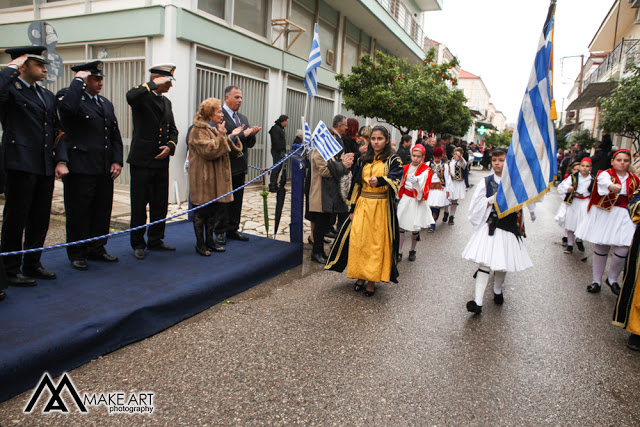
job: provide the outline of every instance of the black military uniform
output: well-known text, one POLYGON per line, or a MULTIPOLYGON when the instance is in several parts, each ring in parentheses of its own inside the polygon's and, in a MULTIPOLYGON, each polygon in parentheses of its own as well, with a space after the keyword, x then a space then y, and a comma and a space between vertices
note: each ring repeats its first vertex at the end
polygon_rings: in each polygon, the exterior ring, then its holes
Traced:
MULTIPOLYGON (((169 156, 161 160, 154 158, 160 153, 163 146, 169 147, 171 157, 175 153, 178 131, 175 124, 170 99, 152 92, 158 87, 153 81, 132 88, 127 94, 127 100, 132 109, 134 129, 130 151, 127 161, 130 165, 131 177, 131 228, 146 224, 146 206, 149 204, 150 222, 166 218, 168 204, 169 174, 169 156)), ((176 250, 163 243, 165 222, 149 227, 145 245, 144 230, 131 232, 131 245, 134 250, 147 248, 153 249, 176 250)), ((153 74, 172 77, 176 66, 166 67, 155 66, 148 70, 153 74)))
MULTIPOLYGON (((82 79, 76 77, 68 88, 62 89, 56 96, 59 102, 58 108, 65 134, 56 147, 55 156, 56 163, 65 163, 70 173, 63 178, 66 221, 67 241, 71 242, 108 234, 112 207, 114 183, 110 172, 113 162, 123 166, 123 145, 113 105, 109 100, 98 94, 94 96, 85 91, 86 85, 82 79)), ((67 247, 68 256, 75 268, 83 270, 87 268, 86 258, 113 262, 119 259, 108 254, 104 247, 107 242, 106 238, 87 244, 67 247)), ((92 76, 103 78, 101 60, 72 67, 73 71, 90 71, 92 76)))
MULTIPOLYGON (((43 247, 48 229, 54 183, 53 145, 58 129, 58 121, 56 111, 56 100, 52 92, 35 84, 31 85, 19 78, 21 72, 11 66, 0 71, 0 119, 3 128, 2 147, 6 177, 5 195, 6 199, 3 216, 1 250, 4 252, 43 247)), ((44 269, 40 262, 41 252, 3 257, 9 283, 15 286, 34 286, 36 281, 21 274, 20 267, 26 276, 45 279, 55 279, 56 275, 44 269)), ((48 63, 43 55, 46 50, 44 46, 31 46, 31 47, 7 49, 13 60, 25 54, 29 56, 25 66, 29 65, 29 61, 48 63)))
MULTIPOLYGON (((216 228, 217 244, 226 244, 225 231, 228 237, 238 240, 246 241, 250 238, 237 232, 240 225, 244 188, 234 192, 234 201, 226 204, 226 216, 218 224, 216 228)), ((232 186, 234 191, 245 184, 245 176, 247 172, 248 166, 247 158, 248 154, 248 149, 253 147, 256 143, 256 135, 246 137, 242 131, 239 136, 243 149, 243 154, 236 157, 231 157, 230 162, 232 178, 232 186)), ((245 125, 244 130, 250 128, 249 122, 246 116, 237 112, 233 116, 228 113, 227 109, 223 107, 224 121, 228 135, 236 128, 241 125, 245 125)))

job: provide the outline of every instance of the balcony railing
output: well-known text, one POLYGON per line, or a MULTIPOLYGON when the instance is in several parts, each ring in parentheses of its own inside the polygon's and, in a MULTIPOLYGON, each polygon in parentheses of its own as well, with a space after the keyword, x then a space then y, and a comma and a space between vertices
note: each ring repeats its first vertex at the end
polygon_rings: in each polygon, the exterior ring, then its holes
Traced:
POLYGON ((606 77, 611 77, 610 73, 616 66, 624 61, 628 65, 632 63, 639 64, 640 62, 640 40, 636 39, 631 39, 625 40, 623 39, 608 55, 605 59, 585 80, 583 84, 583 90, 585 90, 590 84, 603 81, 606 77))
POLYGON ((415 19, 410 11, 402 1, 398 0, 377 0, 378 2, 394 19, 417 44, 424 50, 424 44, 425 34, 421 27, 415 19))

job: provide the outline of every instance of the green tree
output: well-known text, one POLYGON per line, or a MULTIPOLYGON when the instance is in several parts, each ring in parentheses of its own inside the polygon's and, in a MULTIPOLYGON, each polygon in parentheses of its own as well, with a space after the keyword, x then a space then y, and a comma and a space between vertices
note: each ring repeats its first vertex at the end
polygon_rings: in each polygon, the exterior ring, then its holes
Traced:
POLYGON ((556 138, 557 148, 568 149, 569 145, 566 137, 568 133, 561 128, 557 128, 555 129, 556 133, 556 138))
POLYGON ((353 67, 349 75, 339 74, 335 77, 343 94, 345 107, 360 116, 383 119, 404 134, 411 130, 421 129, 438 133, 448 133, 454 135, 464 135, 471 124, 471 115, 465 106, 466 98, 461 90, 451 88, 445 83, 450 80, 454 87, 457 83, 451 71, 458 63, 457 58, 445 64, 437 64, 435 60, 435 50, 431 49, 421 64, 410 65, 406 60, 387 55, 377 51, 375 61, 369 54, 361 57, 359 66, 353 67))
POLYGON ((588 151, 592 148, 596 141, 596 139, 591 136, 591 132, 588 130, 583 130, 573 133, 570 137, 568 141, 569 145, 573 145, 577 143, 582 143, 587 151, 588 151))
POLYGON ((600 116, 601 120, 600 127, 609 133, 616 133, 632 139, 637 147, 640 134, 640 67, 634 66, 632 71, 632 75, 617 82, 617 86, 608 96, 599 99, 601 109, 600 116))
POLYGON ((484 138, 485 144, 490 144, 495 147, 500 146, 505 147, 509 147, 512 137, 513 133, 509 131, 505 130, 499 133, 497 132, 492 132, 485 134, 484 138))

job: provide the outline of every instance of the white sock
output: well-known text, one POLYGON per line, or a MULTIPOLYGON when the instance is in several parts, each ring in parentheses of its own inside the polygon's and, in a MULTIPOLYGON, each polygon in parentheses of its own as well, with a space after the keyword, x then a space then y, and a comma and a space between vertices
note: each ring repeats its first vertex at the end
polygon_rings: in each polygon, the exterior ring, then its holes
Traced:
POLYGON ((405 232, 404 230, 400 230, 399 235, 399 253, 402 253, 404 242, 405 236, 405 232))
POLYGON ((567 242, 568 246, 574 246, 575 240, 575 236, 573 231, 567 230, 566 229, 567 238, 567 242))
POLYGON ((593 283, 601 284, 602 277, 605 269, 608 256, 610 250, 610 246, 606 245, 595 245, 594 251, 593 266, 593 283))
POLYGON ((494 293, 496 294, 500 294, 504 291, 502 286, 505 280, 506 276, 506 271, 495 271, 494 274, 494 293))
POLYGON ((455 216, 456 211, 457 207, 457 204, 451 204, 449 210, 450 216, 455 216))
POLYGON ((614 247, 613 254, 611 259, 608 277, 609 283, 613 284, 618 281, 618 277, 623 270, 626 262, 626 258, 628 253, 628 247, 614 247))
POLYGON ((483 296, 487 285, 489 280, 490 271, 487 267, 483 267, 487 270, 483 270, 481 266, 477 271, 476 275, 475 292, 475 301, 478 306, 483 306, 483 296))
POLYGON ((417 240, 419 236, 419 232, 412 232, 411 250, 414 251, 416 250, 417 240))

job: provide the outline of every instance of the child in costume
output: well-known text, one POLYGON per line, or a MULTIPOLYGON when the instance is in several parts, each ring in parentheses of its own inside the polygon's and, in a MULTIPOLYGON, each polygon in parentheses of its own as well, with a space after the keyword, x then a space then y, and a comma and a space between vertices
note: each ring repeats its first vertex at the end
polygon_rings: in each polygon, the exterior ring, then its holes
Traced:
POLYGON ((574 242, 580 252, 584 252, 584 246, 582 240, 576 239, 574 233, 580 223, 586 218, 589 200, 593 187, 595 181, 590 174, 592 163, 590 157, 585 157, 578 165, 579 172, 572 172, 558 187, 558 193, 565 195, 563 206, 567 206, 564 221, 564 226, 567 237, 567 246, 563 252, 570 255, 573 251, 574 242))
MULTIPOLYGON (((565 227, 565 220, 567 208, 568 205, 565 203, 561 203, 556 214, 554 218, 557 223, 564 229, 565 227)), ((575 162, 570 165, 569 169, 570 169, 572 174, 579 172, 579 162, 575 162)), ((568 237, 566 229, 562 238, 562 246, 566 247, 568 243, 568 237)), ((561 189, 558 185, 558 194, 564 198, 566 195, 566 189, 561 189)), ((564 178, 565 180, 568 176, 564 178)))
POLYGON ((433 172, 431 182, 427 203, 431 210, 434 221, 427 230, 429 232, 434 232, 436 227, 435 223, 438 219, 440 213, 440 209, 444 209, 444 219, 449 217, 448 208, 450 203, 448 197, 449 195, 446 188, 446 181, 445 174, 447 169, 446 164, 443 160, 444 150, 440 147, 435 147, 433 150, 433 155, 434 159, 428 163, 433 172))
POLYGON ((579 224, 575 234, 577 238, 591 242, 595 245, 593 263, 593 283, 586 288, 589 293, 600 293, 602 276, 604 272, 609 252, 613 247, 613 254, 606 283, 615 295, 619 295, 620 287, 617 280, 625 265, 629 247, 631 243, 635 227, 629 216, 627 209, 629 198, 638 187, 640 181, 638 176, 628 172, 631 160, 630 150, 622 149, 614 153, 611 160, 612 168, 600 171, 597 176, 595 185, 589 201, 587 216, 583 222, 579 224))
POLYGON ((398 193, 399 201, 397 213, 400 230, 398 262, 402 260, 403 255, 402 253, 406 231, 411 231, 411 248, 408 259, 410 261, 415 261, 416 257, 416 247, 420 230, 434 224, 433 218, 426 202, 429 194, 432 178, 432 169, 423 162, 426 154, 426 148, 420 144, 416 144, 412 149, 411 154, 411 163, 404 166, 404 171, 403 176, 398 193))
MULTIPOLYGON (((496 148, 491 152, 491 162, 494 174, 488 176, 479 183, 474 193, 469 206, 468 217, 475 229, 462 254, 463 258, 478 263, 478 268, 474 276, 476 280, 475 287, 475 299, 468 302, 466 306, 468 311, 479 315, 482 310, 484 292, 488 283, 491 271, 494 271, 494 302, 501 305, 504 301, 502 286, 507 272, 521 271, 533 266, 522 240, 525 235, 521 209, 499 219, 494 204, 495 194, 499 185, 507 153, 506 149, 496 148)), ((535 221, 534 205, 528 205, 532 221, 535 221)))
POLYGON ((353 289, 358 292, 364 288, 364 282, 368 281, 365 292, 366 296, 374 296, 376 282, 397 282, 398 274, 397 265, 399 236, 396 199, 401 178, 403 174, 403 166, 400 157, 392 153, 389 132, 384 126, 375 126, 372 130, 367 152, 361 156, 354 171, 349 200, 350 214, 340 230, 333 244, 324 269, 341 272, 347 267, 347 277, 357 279, 353 289))
POLYGON ((445 174, 446 184, 447 190, 449 194, 448 198, 451 204, 448 215, 443 218, 443 222, 447 222, 447 216, 449 225, 454 225, 454 218, 458 204, 458 200, 465 199, 466 187, 463 173, 467 165, 467 163, 464 157, 464 150, 459 147, 454 149, 452 158, 447 165, 447 170, 445 174))

